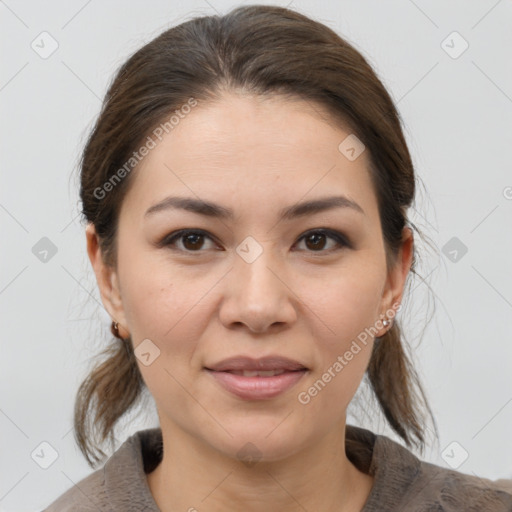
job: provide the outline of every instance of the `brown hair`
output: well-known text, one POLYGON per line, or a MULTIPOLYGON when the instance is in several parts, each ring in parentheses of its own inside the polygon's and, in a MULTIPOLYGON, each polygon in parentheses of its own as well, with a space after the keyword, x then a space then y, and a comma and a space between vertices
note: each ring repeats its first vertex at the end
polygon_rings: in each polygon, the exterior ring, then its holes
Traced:
MULTIPOLYGON (((222 16, 198 17, 167 30, 133 54, 120 68, 109 87, 98 118, 85 146, 80 162, 81 180, 80 193, 85 220, 95 225, 105 263, 116 267, 116 233, 121 203, 133 179, 132 172, 109 188, 108 194, 99 193, 119 169, 123 167, 144 139, 173 112, 192 98, 199 102, 218 99, 224 91, 242 90, 255 95, 280 94, 302 99, 322 107, 360 139, 369 151, 371 176, 377 197, 389 268, 392 264, 402 241, 402 231, 407 222, 406 211, 414 199, 416 179, 412 162, 401 127, 401 120, 390 96, 370 65, 357 50, 328 27, 292 10, 274 6, 251 5, 237 8, 222 16)), ((113 439, 113 429, 120 418, 135 405, 145 389, 130 342, 117 341, 99 355, 104 359, 82 383, 77 393, 74 421, 75 437, 80 449, 92 467, 106 455, 100 448, 107 438, 113 439)), ((414 443, 424 449, 425 437, 422 416, 426 411, 433 417, 416 373, 404 349, 399 325, 395 318, 391 328, 375 343, 367 374, 373 392, 390 426, 410 447, 414 443)), ((415 273, 416 257, 414 253, 411 272, 415 273)))

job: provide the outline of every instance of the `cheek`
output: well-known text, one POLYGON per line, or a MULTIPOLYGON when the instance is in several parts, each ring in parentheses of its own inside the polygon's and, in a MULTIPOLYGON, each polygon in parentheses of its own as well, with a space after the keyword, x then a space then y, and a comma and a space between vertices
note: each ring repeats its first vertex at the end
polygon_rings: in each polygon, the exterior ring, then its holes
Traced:
MULTIPOLYGON (((148 338, 158 349, 159 356, 153 368, 141 366, 142 375, 153 379, 156 368, 169 371, 178 378, 189 365, 202 329, 200 322, 201 308, 200 300, 204 293, 201 286, 194 286, 193 280, 184 279, 184 274, 174 271, 170 272, 169 267, 157 262, 150 264, 134 257, 119 273, 122 284, 123 305, 134 348, 137 355, 137 346, 148 338)), ((158 378, 169 378, 164 375, 158 378)))
POLYGON ((339 273, 337 278, 321 285, 310 289, 315 291, 310 297, 309 306, 319 320, 316 325, 319 327, 315 337, 317 352, 320 358, 320 363, 315 376, 315 386, 308 395, 323 395, 320 400, 314 399, 317 405, 331 401, 344 406, 348 405, 361 381, 371 356, 374 335, 372 329, 379 318, 381 293, 384 276, 376 262, 367 261, 364 265, 351 267, 349 272, 348 267, 339 273))
POLYGON ((159 406, 167 407, 171 410, 180 410, 184 418, 190 412, 190 408, 193 404, 183 387, 190 389, 190 368, 203 328, 201 324, 202 312, 200 300, 205 293, 200 285, 196 287, 188 280, 174 271, 170 272, 166 268, 153 265, 151 272, 137 272, 135 268, 126 270, 123 292, 123 302, 140 373, 149 390, 159 406), (150 365, 144 363, 142 346, 147 346, 150 354, 150 365), (147 343, 148 338, 152 344, 147 343))
POLYGON ((314 313, 319 320, 318 324, 323 334, 321 339, 329 346, 336 346, 340 349, 366 329, 374 325, 379 318, 382 287, 384 280, 384 275, 377 264, 378 263, 366 260, 366 264, 348 265, 335 273, 331 272, 322 279, 309 279, 304 284, 304 300, 314 313))
POLYGON ((371 357, 372 350, 374 346, 372 332, 364 330, 373 323, 372 305, 361 303, 357 308, 352 303, 348 304, 338 300, 337 317, 333 314, 330 319, 332 328, 336 330, 336 337, 330 333, 327 337, 316 336, 316 352, 319 356, 318 363, 308 381, 299 389, 298 400, 306 409, 309 418, 325 418, 326 424, 341 419, 361 382, 371 357))
POLYGON ((186 269, 182 270, 177 265, 172 265, 166 257, 165 249, 157 250, 138 247, 135 241, 131 244, 132 250, 124 253, 119 262, 119 272, 122 289, 123 306, 128 324, 132 333, 132 338, 136 344, 146 337, 161 343, 165 340, 171 342, 183 335, 185 325, 190 322, 189 318, 195 315, 201 298, 205 293, 202 289, 203 282, 191 275, 186 269))

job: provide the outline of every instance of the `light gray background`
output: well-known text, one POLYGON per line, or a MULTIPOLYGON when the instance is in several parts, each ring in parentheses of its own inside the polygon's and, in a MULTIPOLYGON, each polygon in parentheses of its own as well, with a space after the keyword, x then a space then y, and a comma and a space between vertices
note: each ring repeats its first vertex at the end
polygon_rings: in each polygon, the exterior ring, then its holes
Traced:
MULTIPOLYGON (((396 0, 332 1, 294 0, 290 6, 325 23, 349 40, 369 59, 398 105, 416 168, 427 188, 420 191, 412 219, 436 244, 436 251, 426 252, 419 269, 425 281, 416 281, 406 311, 413 352, 439 426, 441 442, 433 444, 424 458, 445 467, 469 454, 457 470, 491 478, 512 478, 512 339, 512 178, 510 153, 512 129, 512 1, 454 1, 396 0), (442 249, 455 236, 468 251, 454 263, 442 249), (470 47, 456 59, 444 51, 459 52, 462 41, 446 37, 457 30, 470 47)), ((2 315, 0 425, 0 511, 38 511, 91 471, 75 447, 71 430, 74 395, 95 354, 110 340, 108 317, 98 305, 99 296, 85 250, 84 228, 79 221, 75 172, 77 160, 114 70, 134 51, 168 27, 200 14, 222 13, 238 3, 221 0, 126 2, 115 0, 27 2, 0 1, 0 35, 3 49, 0 81, 1 159, 0 217, 2 229, 0 300, 2 315), (60 46, 45 60, 30 47, 43 30, 49 32, 60 46), (30 456, 46 440, 59 455, 49 469, 42 469, 30 456), (32 247, 43 237, 48 237, 59 251, 44 264, 33 254, 32 247)), ((120 443, 134 431, 157 424, 153 408, 141 415, 128 418, 118 437, 120 443)), ((380 419, 363 422, 365 426, 392 436, 380 419)), ((285 6, 288 2, 265 2, 285 6)))

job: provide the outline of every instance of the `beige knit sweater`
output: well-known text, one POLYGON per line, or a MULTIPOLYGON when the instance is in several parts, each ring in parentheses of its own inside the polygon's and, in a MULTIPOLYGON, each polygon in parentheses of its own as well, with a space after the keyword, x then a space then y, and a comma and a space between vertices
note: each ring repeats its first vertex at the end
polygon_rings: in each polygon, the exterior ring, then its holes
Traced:
MULTIPOLYGON (((512 480, 493 481, 461 473, 422 461, 406 448, 385 436, 375 434, 368 430, 353 426, 346 425, 346 451, 349 458, 360 470, 374 476, 374 484, 362 512, 512 512, 512 480)), ((72 487, 46 508, 45 512, 96 512, 111 511, 134 512, 159 512, 148 485, 146 475, 156 467, 162 458, 162 434, 159 428, 138 431, 124 442, 103 466, 72 487)))

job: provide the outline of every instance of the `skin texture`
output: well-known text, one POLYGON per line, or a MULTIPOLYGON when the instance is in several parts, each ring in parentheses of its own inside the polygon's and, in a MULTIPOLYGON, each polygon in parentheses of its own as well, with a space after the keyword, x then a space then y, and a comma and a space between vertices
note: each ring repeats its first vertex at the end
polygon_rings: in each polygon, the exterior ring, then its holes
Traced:
MULTIPOLYGON (((143 378, 155 400, 163 433, 164 455, 162 463, 147 477, 150 488, 161 511, 200 510, 294 511, 300 509, 330 511, 360 511, 368 496, 374 479, 358 471, 347 458, 344 450, 346 409, 361 382, 371 354, 373 339, 305 406, 296 396, 307 389, 350 348, 352 341, 400 301, 411 264, 413 241, 410 229, 404 229, 403 247, 392 269, 388 273, 377 203, 368 170, 367 150, 351 162, 337 148, 351 132, 330 121, 319 106, 299 100, 226 93, 220 101, 198 105, 141 161, 120 211, 117 269, 104 266, 93 225, 86 229, 88 252, 106 309, 120 325, 121 336, 131 336, 134 348, 148 338, 161 352, 149 367, 138 361, 143 378), (202 368, 235 355, 264 356, 273 354, 296 359, 310 370, 299 383, 281 395, 267 400, 242 400, 225 390, 202 368), (235 220, 215 219, 182 210, 168 209, 144 218, 145 210, 170 195, 201 198, 235 210, 235 220), (360 205, 364 214, 346 207, 279 221, 277 211, 298 202, 343 194, 360 205), (353 247, 341 246, 328 236, 316 243, 303 237, 306 232, 326 227, 346 235, 353 247), (250 264, 240 257, 235 248, 248 236, 253 237, 264 252, 250 264), (203 229, 209 235, 198 239, 176 239, 173 246, 158 247, 158 242, 179 229, 203 229), (248 441, 257 447, 261 459, 250 467, 236 456, 248 441)), ((378 337, 388 328, 380 326, 378 337)))

